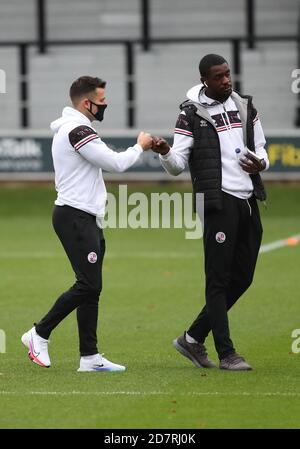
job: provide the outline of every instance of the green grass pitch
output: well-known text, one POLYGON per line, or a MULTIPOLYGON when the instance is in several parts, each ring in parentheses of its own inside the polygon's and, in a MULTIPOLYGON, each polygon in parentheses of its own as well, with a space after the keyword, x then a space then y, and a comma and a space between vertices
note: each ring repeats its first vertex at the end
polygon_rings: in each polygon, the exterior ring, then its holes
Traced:
MULTIPOLYGON (((230 313, 231 334, 237 350, 252 364, 254 371, 238 373, 198 369, 173 349, 172 340, 187 328, 204 303, 203 253, 201 240, 185 240, 183 229, 107 229, 105 233, 107 248, 103 271, 104 285, 100 301, 99 326, 99 347, 108 359, 127 366, 126 373, 76 373, 79 362, 77 328, 74 312, 51 335, 49 349, 52 365, 51 369, 43 369, 31 363, 20 340, 22 333, 30 328, 47 311, 59 294, 73 284, 73 274, 51 224, 51 213, 55 194, 53 186, 28 187, 24 186, 10 187, 0 186, 0 328, 6 333, 6 353, 0 353, 0 428, 129 428, 183 429, 238 428, 298 428, 300 420, 300 389, 299 385, 300 355, 292 352, 292 330, 300 328, 299 299, 299 275, 300 245, 285 247, 260 255, 253 285, 230 313)), ((269 185, 268 209, 261 208, 265 244, 300 233, 300 186, 269 185)), ((188 191, 189 187, 176 184, 142 186, 136 183, 128 191, 188 191)), ((211 335, 207 342, 210 357, 217 361, 211 335)), ((109 191, 115 191, 117 186, 110 186, 109 191)))

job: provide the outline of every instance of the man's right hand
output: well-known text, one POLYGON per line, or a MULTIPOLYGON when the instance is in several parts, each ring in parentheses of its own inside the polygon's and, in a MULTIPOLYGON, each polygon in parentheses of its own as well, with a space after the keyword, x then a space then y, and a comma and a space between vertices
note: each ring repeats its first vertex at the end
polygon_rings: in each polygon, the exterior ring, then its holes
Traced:
POLYGON ((142 147, 144 151, 151 149, 153 145, 153 141, 152 137, 149 133, 141 132, 140 133, 137 139, 137 143, 142 147))
POLYGON ((168 143, 165 139, 161 137, 154 136, 152 137, 153 141, 153 146, 152 150, 156 153, 163 155, 167 154, 170 150, 170 147, 168 143))

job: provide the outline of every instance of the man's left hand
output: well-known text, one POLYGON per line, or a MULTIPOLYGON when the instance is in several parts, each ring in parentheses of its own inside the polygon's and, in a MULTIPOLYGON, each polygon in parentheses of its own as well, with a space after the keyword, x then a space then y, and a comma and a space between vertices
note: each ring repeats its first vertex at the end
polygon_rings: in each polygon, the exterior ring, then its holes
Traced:
POLYGON ((250 155, 246 155, 248 156, 246 157, 241 158, 239 163, 243 170, 250 174, 255 174, 265 169, 266 167, 266 163, 264 159, 258 160, 254 158, 250 155))

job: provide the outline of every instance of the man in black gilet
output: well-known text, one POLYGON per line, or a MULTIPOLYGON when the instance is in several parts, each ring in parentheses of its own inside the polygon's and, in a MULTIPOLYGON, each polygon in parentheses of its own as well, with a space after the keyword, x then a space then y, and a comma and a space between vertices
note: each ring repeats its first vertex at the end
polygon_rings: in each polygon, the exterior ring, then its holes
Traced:
POLYGON ((243 96, 232 90, 229 65, 222 56, 210 54, 200 60, 199 69, 202 83, 188 90, 186 101, 180 105, 181 110, 175 128, 173 146, 170 148, 167 142, 158 136, 154 138, 155 144, 154 151, 160 154, 160 160, 165 170, 173 175, 179 175, 189 164, 194 194, 204 194, 204 244, 206 287, 206 304, 188 330, 181 336, 174 340, 174 346, 181 354, 187 357, 198 367, 210 368, 215 366, 208 358, 204 342, 211 330, 220 362, 220 369, 235 370, 250 370, 251 366, 236 351, 230 336, 227 312, 248 288, 252 281, 262 236, 262 228, 257 200, 266 200, 266 195, 259 172, 268 168, 269 164, 268 157, 264 147, 266 142, 259 118, 250 96, 243 96))

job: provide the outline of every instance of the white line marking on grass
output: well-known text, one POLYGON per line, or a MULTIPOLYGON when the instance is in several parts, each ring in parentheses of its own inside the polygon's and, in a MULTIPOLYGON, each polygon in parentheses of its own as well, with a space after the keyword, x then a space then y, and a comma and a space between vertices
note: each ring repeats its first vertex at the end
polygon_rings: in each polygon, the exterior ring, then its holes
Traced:
POLYGON ((287 246, 296 246, 300 241, 300 234, 281 240, 278 240, 261 246, 260 251, 260 253, 264 253, 269 252, 276 249, 287 246))
POLYGON ((147 392, 137 391, 73 391, 66 392, 58 391, 27 391, 23 392, 9 391, 0 391, 0 395, 16 395, 20 396, 27 395, 56 396, 90 396, 88 395, 97 396, 167 396, 220 396, 230 397, 234 396, 239 397, 247 396, 252 397, 300 397, 300 392, 247 392, 195 392, 169 392, 151 391, 147 392))

